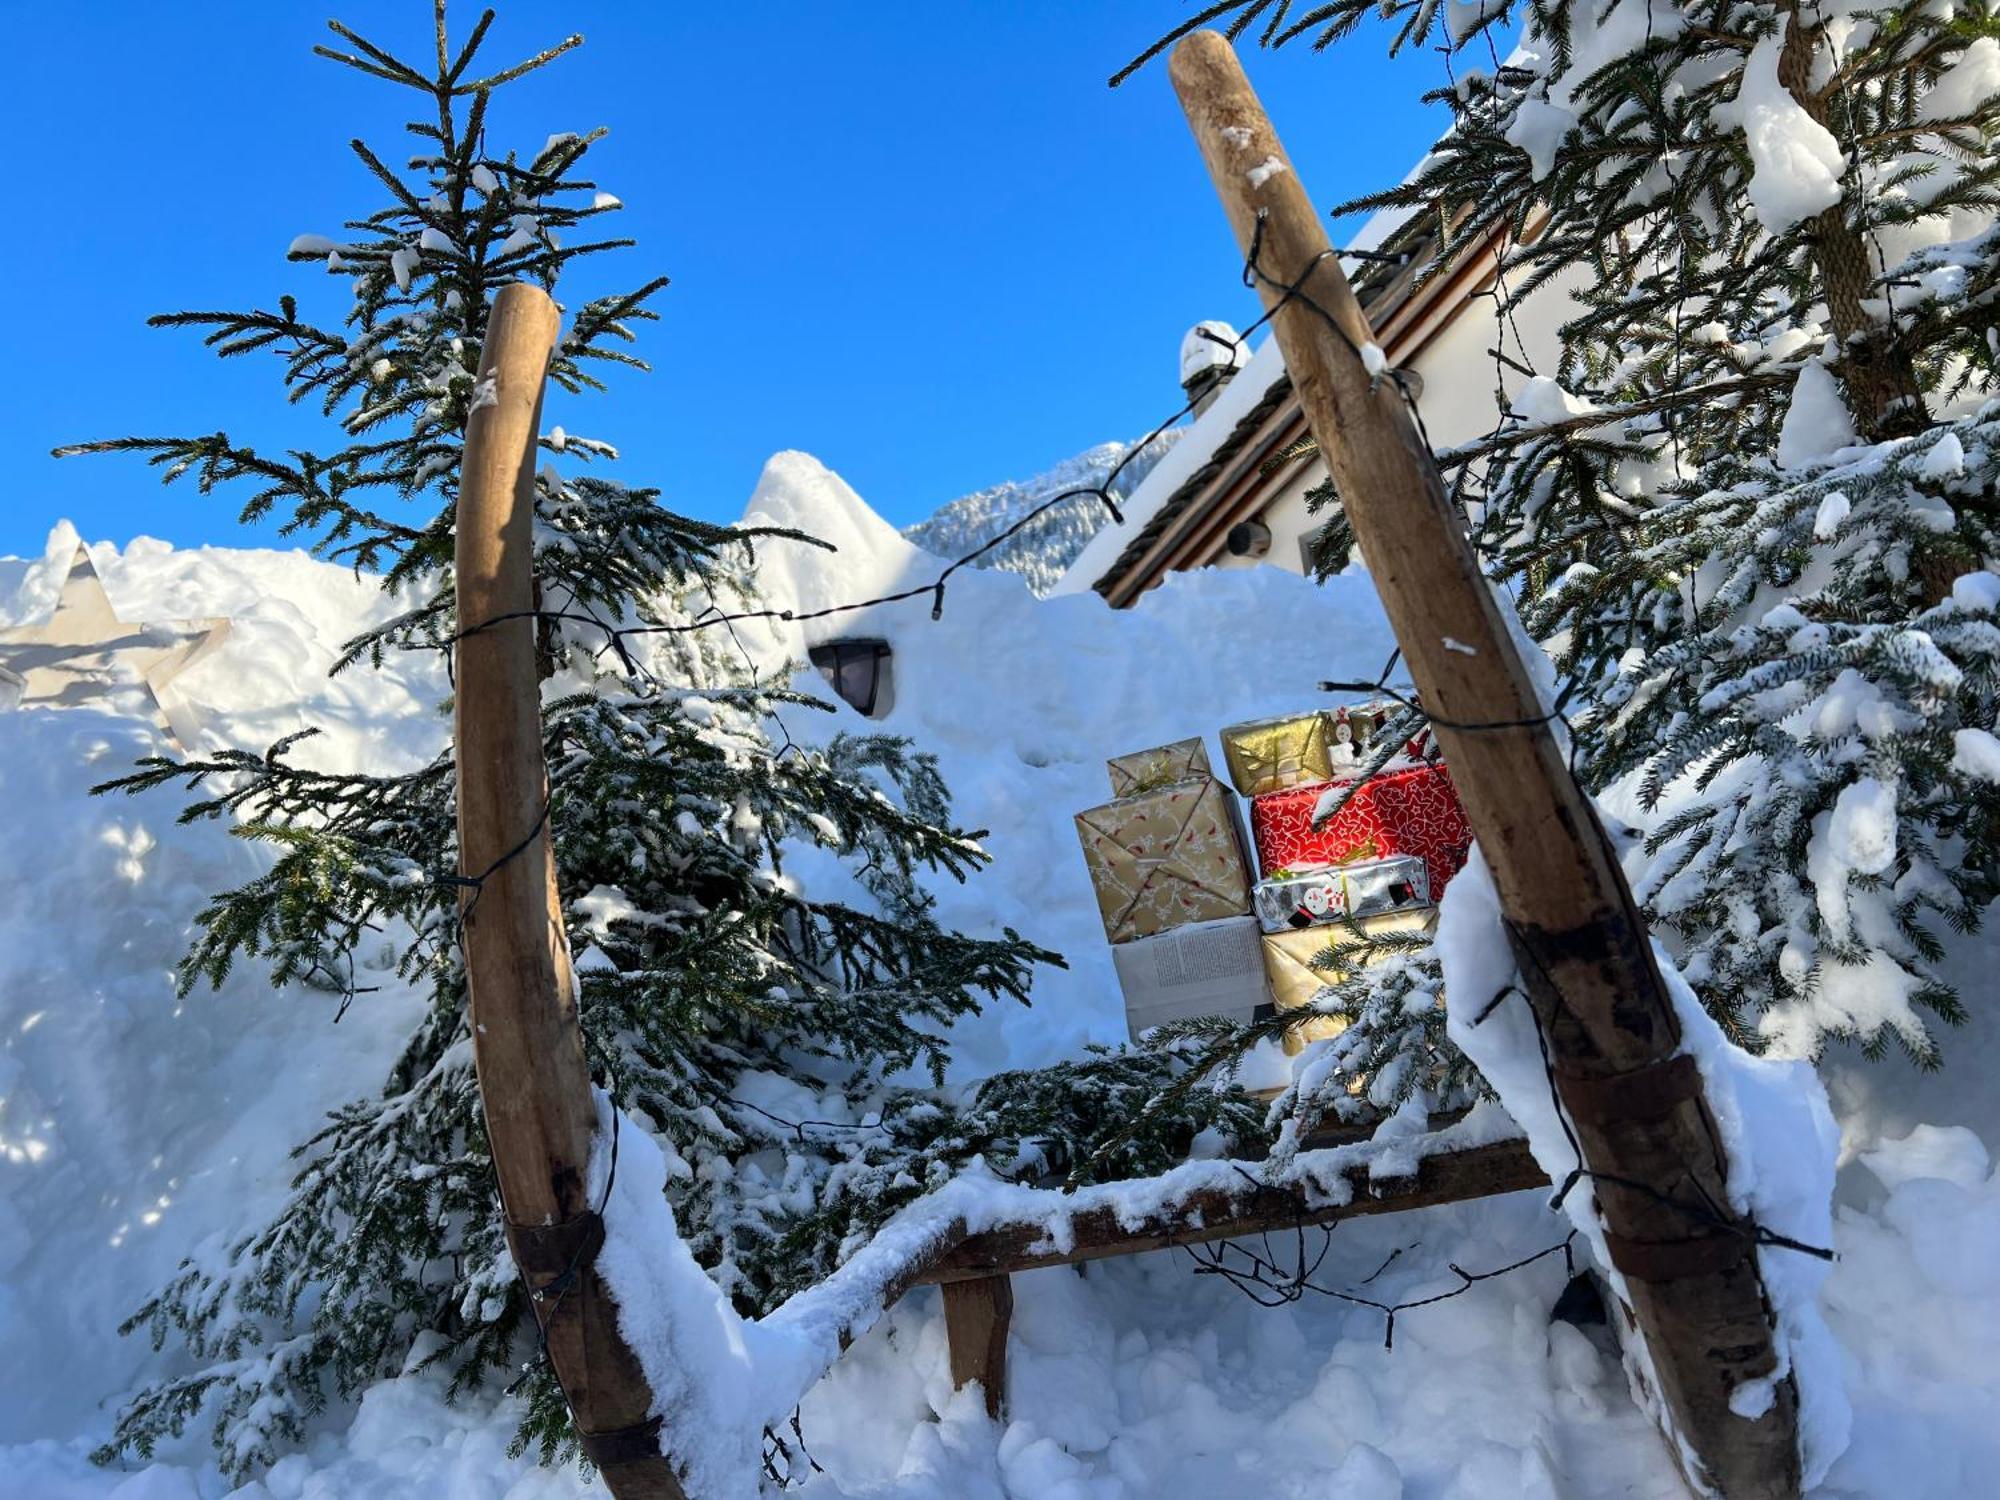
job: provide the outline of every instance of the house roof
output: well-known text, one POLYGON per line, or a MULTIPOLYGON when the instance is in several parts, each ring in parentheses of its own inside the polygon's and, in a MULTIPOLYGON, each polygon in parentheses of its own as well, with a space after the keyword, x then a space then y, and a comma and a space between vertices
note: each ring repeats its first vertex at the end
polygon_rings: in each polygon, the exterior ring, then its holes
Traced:
MULTIPOLYGON (((1269 340, 1169 457, 1126 503, 1128 525, 1101 533, 1079 558, 1065 582, 1070 589, 1092 588, 1116 607, 1128 606, 1169 571, 1200 566, 1219 557, 1230 526, 1259 512, 1292 478, 1285 467, 1266 473, 1268 459, 1308 434, 1304 416, 1274 340, 1269 340)), ((1493 255, 1460 245, 1448 266, 1439 269, 1440 227, 1433 216, 1423 212, 1382 231, 1382 215, 1365 227, 1350 250, 1380 245, 1373 253, 1397 259, 1367 259, 1351 277, 1357 297, 1391 364, 1408 364, 1493 283, 1504 243, 1490 240, 1493 255)))

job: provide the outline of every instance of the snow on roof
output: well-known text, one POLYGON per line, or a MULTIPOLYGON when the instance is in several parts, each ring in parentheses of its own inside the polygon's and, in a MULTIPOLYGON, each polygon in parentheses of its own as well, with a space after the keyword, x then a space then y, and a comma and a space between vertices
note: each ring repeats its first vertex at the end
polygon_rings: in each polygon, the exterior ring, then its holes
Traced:
POLYGON ((1210 459, 1218 443, 1262 399, 1273 382, 1286 373, 1276 341, 1267 337, 1251 358, 1140 485, 1119 507, 1124 522, 1107 524, 1097 532, 1052 591, 1052 596, 1088 592, 1177 490, 1210 459))

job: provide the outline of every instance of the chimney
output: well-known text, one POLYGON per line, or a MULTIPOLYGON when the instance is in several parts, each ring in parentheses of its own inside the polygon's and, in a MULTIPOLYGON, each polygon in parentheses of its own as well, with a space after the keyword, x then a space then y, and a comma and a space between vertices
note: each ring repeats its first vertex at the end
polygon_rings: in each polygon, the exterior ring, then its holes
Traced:
POLYGON ((1220 393, 1223 387, 1248 360, 1248 352, 1231 324, 1218 320, 1206 320, 1195 325, 1182 339, 1179 362, 1181 387, 1193 403, 1193 411, 1196 417, 1206 411, 1220 393))

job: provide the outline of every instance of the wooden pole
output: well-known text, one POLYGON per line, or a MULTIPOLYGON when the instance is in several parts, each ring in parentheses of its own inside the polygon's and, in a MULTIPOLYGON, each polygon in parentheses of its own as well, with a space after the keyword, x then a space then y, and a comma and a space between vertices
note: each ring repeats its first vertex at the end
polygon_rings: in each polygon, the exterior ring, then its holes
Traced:
POLYGON ((1312 431, 1323 453, 1492 873, 1588 1169, 1639 1185, 1593 1180, 1613 1261, 1623 1274, 1670 1422, 1692 1454, 1669 1442, 1691 1485, 1742 1500, 1798 1495, 1797 1388, 1788 1373, 1761 1417, 1736 1416, 1730 1393, 1777 1370, 1768 1303, 1746 1225, 1703 1223, 1702 1205, 1727 1206, 1725 1151, 1688 1059, 1678 1059, 1680 1028, 1633 900, 1589 801, 1574 781, 1435 465, 1392 381, 1373 379, 1358 352, 1374 340, 1314 210, 1226 39, 1200 31, 1175 47, 1169 72, 1238 240, 1247 255, 1261 223, 1259 288, 1312 431), (1477 733, 1446 724, 1519 726, 1477 733), (1302 296, 1278 306, 1294 281, 1302 296))
POLYGON ((1005 1403, 1006 1345, 1014 1303, 1010 1276, 1002 1274, 942 1282, 941 1289, 946 1326, 949 1366, 955 1390, 975 1381, 982 1385, 987 1414, 997 1422, 1002 1416, 1005 1403))
POLYGON ((481 630, 483 622, 534 608, 532 530, 537 444, 543 387, 561 316, 547 294, 517 283, 499 290, 490 313, 476 394, 466 430, 457 513, 455 573, 460 630, 473 630, 456 644, 455 722, 460 870, 475 885, 462 898, 474 1057, 510 1249, 534 1297, 534 1309, 585 1448, 617 1500, 682 1500, 683 1490, 661 1450, 650 1390, 638 1361, 617 1330, 615 1305, 594 1267, 604 1228, 588 1195, 587 1170, 597 1123, 546 821, 548 782, 542 742, 535 619, 517 617, 481 630))

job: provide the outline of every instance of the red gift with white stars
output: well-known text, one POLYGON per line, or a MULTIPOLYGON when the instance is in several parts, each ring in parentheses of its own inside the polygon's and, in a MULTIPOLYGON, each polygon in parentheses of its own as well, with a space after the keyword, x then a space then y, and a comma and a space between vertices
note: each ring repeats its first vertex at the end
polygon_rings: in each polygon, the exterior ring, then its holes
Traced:
POLYGON ((1250 824, 1262 876, 1282 870, 1409 854, 1425 860, 1433 902, 1467 858, 1472 835, 1448 771, 1441 763, 1379 773, 1361 783, 1338 811, 1316 829, 1312 816, 1323 795, 1346 784, 1342 782, 1309 783, 1251 797, 1250 824))

